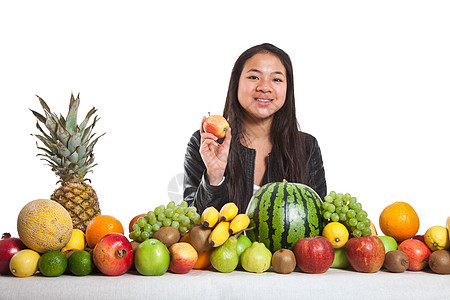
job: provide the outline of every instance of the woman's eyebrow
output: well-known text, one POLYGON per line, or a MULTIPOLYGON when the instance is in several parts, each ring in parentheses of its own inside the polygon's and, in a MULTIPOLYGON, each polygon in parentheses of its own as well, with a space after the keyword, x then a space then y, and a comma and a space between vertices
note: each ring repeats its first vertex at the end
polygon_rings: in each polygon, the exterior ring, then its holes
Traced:
MULTIPOLYGON (((250 68, 247 72, 247 73, 254 72, 258 73, 262 73, 263 72, 257 69, 253 68, 251 70, 250 68)), ((271 73, 274 74, 281 75, 285 77, 284 73, 280 71, 276 71, 271 73)))

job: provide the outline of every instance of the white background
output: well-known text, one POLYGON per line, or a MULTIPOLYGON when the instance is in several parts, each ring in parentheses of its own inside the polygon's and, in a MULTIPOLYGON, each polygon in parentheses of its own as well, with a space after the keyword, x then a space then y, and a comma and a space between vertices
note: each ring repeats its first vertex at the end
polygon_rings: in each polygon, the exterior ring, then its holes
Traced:
POLYGON ((48 166, 37 157, 35 120, 29 108, 42 112, 35 94, 45 99, 53 111, 66 115, 71 92, 80 94, 80 120, 95 105, 101 118, 96 127, 98 133, 107 132, 97 143, 95 154, 98 165, 89 176, 99 196, 102 213, 116 216, 127 229, 130 218, 169 201, 168 191, 180 195, 176 185, 168 187, 170 181, 183 171, 184 154, 188 140, 208 112, 222 114, 231 68, 239 54, 255 44, 270 42, 285 50, 293 61, 298 117, 302 129, 314 135, 321 146, 329 191, 348 192, 357 197, 376 225, 382 209, 395 201, 406 201, 414 207, 421 220, 420 234, 433 225, 443 225, 450 212, 449 182, 450 178, 448 102, 450 98, 450 6, 447 1, 311 1, 294 5, 287 1, 229 1, 216 4, 210 1, 75 1, 71 3, 59 1, 7 1, 0 4, 0 90, 1 112, 0 232, 9 231, 16 235, 16 218, 21 208, 31 200, 49 197, 55 188, 57 179, 48 166))

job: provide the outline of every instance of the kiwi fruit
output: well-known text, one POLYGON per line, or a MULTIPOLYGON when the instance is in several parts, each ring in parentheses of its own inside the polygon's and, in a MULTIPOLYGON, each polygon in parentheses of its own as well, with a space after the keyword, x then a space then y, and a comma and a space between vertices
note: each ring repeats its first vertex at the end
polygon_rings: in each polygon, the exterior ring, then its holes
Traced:
POLYGON ((295 270, 296 264, 296 259, 294 254, 291 250, 287 249, 279 249, 273 254, 272 259, 272 266, 275 272, 277 273, 284 274, 288 274, 295 270))
POLYGON ((131 240, 132 249, 134 253, 135 253, 135 252, 139 247, 141 243, 142 242, 138 242, 133 240, 132 242, 131 240))
POLYGON ((69 249, 63 252, 63 253, 66 257, 68 260, 72 254, 77 251, 79 251, 79 249, 69 249))
POLYGON ((213 248, 212 247, 209 243, 208 239, 210 234, 211 234, 212 229, 206 227, 202 225, 197 225, 191 229, 189 234, 190 240, 191 245, 199 252, 205 252, 209 251, 213 248))
POLYGON ((409 259, 407 255, 403 252, 399 250, 394 250, 387 252, 385 256, 384 267, 391 272, 398 273, 404 272, 409 266, 409 259))
POLYGON ((179 241, 180 239, 180 235, 179 230, 175 228, 170 226, 165 226, 167 227, 162 227, 157 231, 154 233, 153 237, 163 243, 168 248, 179 241))
POLYGON ((446 250, 439 250, 432 252, 430 256, 429 257, 429 266, 432 271, 439 274, 450 274, 450 251, 446 250))

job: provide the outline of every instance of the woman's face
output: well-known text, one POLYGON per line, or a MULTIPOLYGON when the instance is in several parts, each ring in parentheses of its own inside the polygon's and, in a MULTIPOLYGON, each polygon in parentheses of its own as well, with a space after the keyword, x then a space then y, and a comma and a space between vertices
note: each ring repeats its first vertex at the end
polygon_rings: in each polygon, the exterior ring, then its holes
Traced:
POLYGON ((239 81, 238 92, 238 100, 240 104, 244 109, 248 117, 259 119, 263 119, 272 118, 275 112, 279 110, 284 104, 286 99, 287 81, 285 68, 278 57, 271 53, 258 53, 248 59, 244 65, 239 81))

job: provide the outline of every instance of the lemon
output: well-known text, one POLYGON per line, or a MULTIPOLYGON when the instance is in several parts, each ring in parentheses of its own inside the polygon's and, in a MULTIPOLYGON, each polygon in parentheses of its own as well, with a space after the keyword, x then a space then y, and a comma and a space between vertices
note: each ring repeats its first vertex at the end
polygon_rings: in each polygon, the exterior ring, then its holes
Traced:
POLYGON ((80 250, 84 250, 85 248, 86 241, 84 232, 79 229, 73 229, 73 231, 71 237, 69 241, 61 250, 61 252, 65 252, 66 250, 75 249, 80 250))
POLYGON ((65 255, 61 252, 57 250, 53 250, 45 253, 42 255, 39 261, 39 269, 41 273, 45 276, 51 277, 55 277, 59 276, 64 273, 67 267, 68 261, 65 255))
POLYGON ((424 236, 424 240, 426 244, 432 251, 449 249, 450 244, 449 239, 449 235, 448 231, 445 227, 437 225, 437 226, 430 227, 426 232, 424 236))
POLYGON ((72 274, 79 276, 83 276, 87 275, 91 273, 93 269, 93 264, 90 253, 88 252, 83 250, 81 251, 77 251, 73 253, 70 257, 68 261, 68 267, 72 274))
POLYGON ((346 227, 342 224, 338 222, 330 222, 324 227, 323 231, 322 236, 326 238, 330 241, 334 248, 340 248, 344 246, 348 240, 349 237, 349 233, 346 227))
POLYGON ((38 268, 38 264, 40 256, 36 251, 29 249, 25 249, 16 253, 11 259, 9 265, 10 270, 13 275, 19 277, 27 277, 35 274, 38 268))

